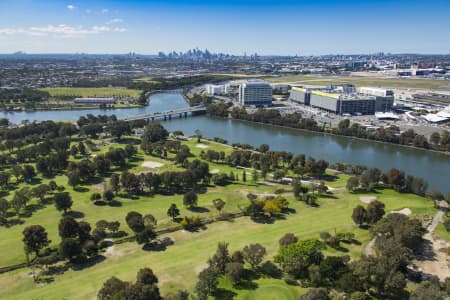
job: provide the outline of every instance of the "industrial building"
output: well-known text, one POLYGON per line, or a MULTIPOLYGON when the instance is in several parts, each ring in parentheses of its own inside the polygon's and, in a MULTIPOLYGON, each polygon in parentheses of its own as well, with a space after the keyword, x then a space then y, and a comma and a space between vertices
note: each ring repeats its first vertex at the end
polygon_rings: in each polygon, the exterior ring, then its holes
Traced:
POLYGON ((94 97, 96 98, 90 97, 92 98, 76 98, 72 101, 76 104, 115 104, 116 102, 116 101, 113 97, 109 98, 105 97, 94 97))
POLYGON ((318 108, 332 112, 338 114, 358 114, 369 115, 375 113, 375 97, 371 96, 366 96, 355 94, 335 94, 329 93, 313 90, 310 94, 310 106, 318 108))
POLYGON ((272 89, 271 85, 266 82, 262 81, 255 81, 253 82, 247 82, 240 85, 239 90, 239 103, 242 105, 256 107, 267 107, 272 105, 272 89))
POLYGON ((340 86, 329 86, 322 88, 312 88, 292 87, 289 100, 302 104, 322 109, 338 114, 373 114, 378 111, 383 112, 387 112, 392 110, 394 99, 394 95, 392 90, 388 90, 371 88, 361 88, 357 91, 355 87, 351 85, 344 85, 340 86))
POLYGON ((375 111, 378 112, 388 112, 392 110, 394 103, 394 91, 390 89, 376 88, 364 87, 358 88, 358 90, 360 94, 372 96, 376 97, 375 102, 375 111))

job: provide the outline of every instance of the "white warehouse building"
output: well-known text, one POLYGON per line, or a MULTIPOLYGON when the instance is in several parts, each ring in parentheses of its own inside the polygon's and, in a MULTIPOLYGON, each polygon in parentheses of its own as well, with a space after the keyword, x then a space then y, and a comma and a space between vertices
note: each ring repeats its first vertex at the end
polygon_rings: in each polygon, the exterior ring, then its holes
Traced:
POLYGON ((209 84, 207 85, 206 86, 206 90, 207 94, 212 95, 219 95, 223 93, 224 91, 224 86, 222 85, 215 85, 209 84))

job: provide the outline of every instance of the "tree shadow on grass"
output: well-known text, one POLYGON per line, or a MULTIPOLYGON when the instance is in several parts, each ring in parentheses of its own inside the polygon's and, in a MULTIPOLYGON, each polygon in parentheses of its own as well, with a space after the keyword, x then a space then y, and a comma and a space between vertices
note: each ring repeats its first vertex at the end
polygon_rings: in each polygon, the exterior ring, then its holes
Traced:
POLYGON ((106 260, 106 257, 102 255, 98 255, 94 258, 92 258, 85 262, 81 263, 75 263, 71 265, 72 270, 77 271, 81 271, 85 269, 93 266, 106 260))
POLYGON ((336 197, 336 196, 332 194, 326 193, 327 194, 322 194, 319 196, 320 198, 331 199, 338 199, 338 197, 336 197))
POLYGON ((6 227, 10 227, 18 225, 21 225, 25 222, 21 219, 19 218, 15 218, 13 219, 9 219, 6 224, 6 227))
POLYGON ((89 191, 89 189, 85 187, 78 186, 73 189, 73 190, 80 193, 84 193, 89 191))
POLYGON ((191 211, 197 213, 206 213, 211 211, 208 208, 195 206, 196 207, 192 207, 188 209, 191 211))
POLYGON ((237 293, 223 288, 218 288, 213 295, 215 299, 220 300, 230 300, 234 299, 235 296, 237 296, 237 293))
POLYGON ((146 251, 152 251, 159 252, 164 251, 168 248, 167 247, 174 244, 174 242, 170 237, 166 237, 161 240, 154 241, 150 243, 144 245, 142 249, 146 251))
POLYGON ((77 211, 70 211, 65 214, 66 216, 70 216, 76 219, 83 218, 84 218, 85 214, 83 212, 77 211))

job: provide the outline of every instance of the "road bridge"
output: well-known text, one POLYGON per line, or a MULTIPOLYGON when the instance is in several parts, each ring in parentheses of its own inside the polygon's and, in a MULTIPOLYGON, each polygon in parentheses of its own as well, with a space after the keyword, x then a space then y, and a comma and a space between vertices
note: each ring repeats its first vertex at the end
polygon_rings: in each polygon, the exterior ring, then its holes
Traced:
POLYGON ((154 121, 156 117, 157 118, 162 118, 165 120, 169 119, 170 120, 173 116, 177 116, 177 114, 180 118, 184 117, 186 118, 189 114, 192 115, 201 114, 206 112, 206 107, 202 105, 200 106, 196 106, 179 109, 178 109, 167 111, 150 113, 148 114, 131 116, 123 118, 120 119, 124 121, 145 120, 149 120, 154 121))

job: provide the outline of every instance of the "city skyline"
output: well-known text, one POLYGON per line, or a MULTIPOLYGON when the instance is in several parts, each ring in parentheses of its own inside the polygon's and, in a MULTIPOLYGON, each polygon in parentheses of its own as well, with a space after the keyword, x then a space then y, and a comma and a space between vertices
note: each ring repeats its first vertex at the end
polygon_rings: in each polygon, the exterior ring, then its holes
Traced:
POLYGON ((142 54, 154 54, 158 52, 183 51, 193 48, 207 49, 213 52, 221 52, 239 55, 257 53, 261 55, 310 55, 374 53, 378 52, 444 54, 450 53, 450 42, 444 38, 450 25, 450 21, 446 16, 450 10, 450 4, 446 1, 392 1, 380 0, 361 3, 357 1, 244 1, 183 1, 128 1, 124 3, 117 1, 53 1, 6 0, 0 3, 0 53, 13 53, 20 50, 29 53, 95 53, 110 54, 134 52, 142 54))

